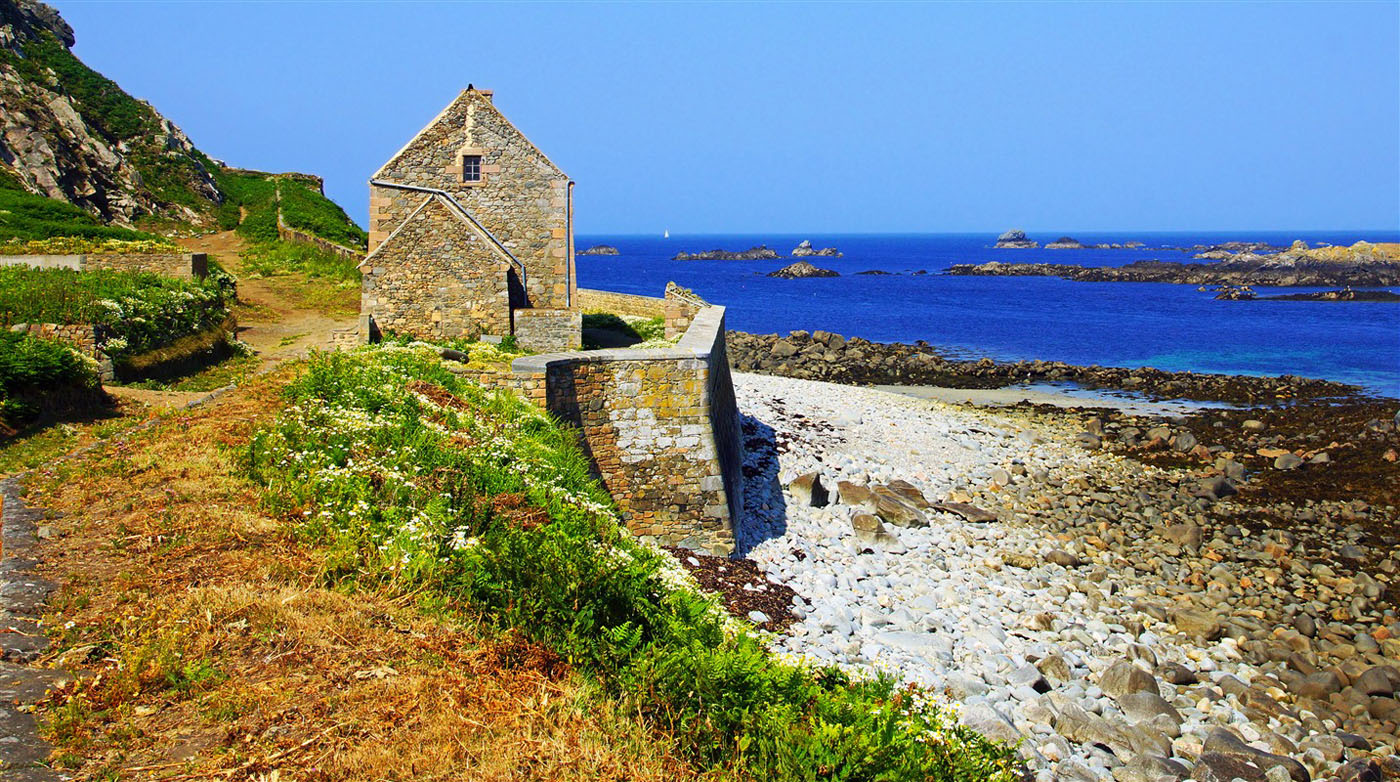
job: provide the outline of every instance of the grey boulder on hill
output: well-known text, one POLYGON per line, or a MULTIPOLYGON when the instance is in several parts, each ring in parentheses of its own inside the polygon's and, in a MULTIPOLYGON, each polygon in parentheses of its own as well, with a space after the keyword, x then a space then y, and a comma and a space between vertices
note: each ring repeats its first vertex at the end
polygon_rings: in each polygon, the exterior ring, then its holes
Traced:
POLYGON ((0 47, 6 56, 0 59, 0 172, 11 173, 30 192, 73 203, 107 223, 130 227, 140 217, 151 215, 198 223, 202 214, 160 188, 171 189, 167 182, 158 187, 149 180, 157 170, 164 173, 209 210, 224 199, 205 164, 206 159, 181 130, 146 103, 128 97, 117 85, 104 81, 100 96, 92 92, 88 82, 75 81, 71 92, 64 82, 85 67, 68 51, 75 41, 73 30, 54 9, 35 0, 0 0, 0 47), (157 159, 144 178, 133 159, 157 159), (45 63, 63 63, 64 72, 57 72, 45 63), (106 103, 115 103, 122 111, 114 113, 106 103))

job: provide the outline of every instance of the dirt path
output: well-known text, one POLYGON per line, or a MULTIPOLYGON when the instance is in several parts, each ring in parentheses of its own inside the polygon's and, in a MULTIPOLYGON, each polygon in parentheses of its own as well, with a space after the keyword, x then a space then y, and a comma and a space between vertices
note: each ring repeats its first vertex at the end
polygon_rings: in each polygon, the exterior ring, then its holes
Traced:
POLYGON ((238 278, 238 338, 250 345, 266 363, 306 355, 311 349, 330 347, 332 330, 356 327, 357 322, 358 292, 348 292, 330 308, 311 306, 301 294, 305 287, 318 284, 300 275, 287 275, 270 278, 255 276, 244 269, 240 254, 246 247, 246 241, 233 230, 181 240, 180 244, 192 251, 208 253, 238 278))

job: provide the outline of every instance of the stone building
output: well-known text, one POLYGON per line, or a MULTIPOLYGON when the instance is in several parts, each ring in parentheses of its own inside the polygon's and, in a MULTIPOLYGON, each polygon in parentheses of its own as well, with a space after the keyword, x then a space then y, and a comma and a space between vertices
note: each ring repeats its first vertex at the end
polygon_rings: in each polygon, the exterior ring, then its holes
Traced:
POLYGON ((360 335, 364 340, 384 331, 438 339, 514 335, 521 346, 538 351, 568 350, 581 345, 581 315, 577 302, 572 221, 572 181, 495 108, 491 91, 469 87, 375 173, 370 182, 369 254, 360 266, 363 278, 360 335))

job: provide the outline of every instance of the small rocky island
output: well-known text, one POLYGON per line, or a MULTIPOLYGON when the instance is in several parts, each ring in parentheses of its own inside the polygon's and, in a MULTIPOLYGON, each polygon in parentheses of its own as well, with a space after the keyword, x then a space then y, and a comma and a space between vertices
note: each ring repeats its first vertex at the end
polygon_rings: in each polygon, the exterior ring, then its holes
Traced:
POLYGON ((1249 285, 1237 286, 1223 285, 1217 289, 1215 299, 1237 301, 1322 301, 1339 302, 1346 301, 1369 302, 1400 302, 1400 295, 1387 290, 1355 290, 1350 285, 1339 290, 1266 296, 1259 296, 1249 285))
MULTIPOLYGON (((696 253, 679 252, 672 260, 684 261, 707 260, 770 260, 784 257, 765 245, 761 245, 742 251, 728 251, 719 249, 696 253)), ((815 249, 810 240, 803 240, 791 253, 791 257, 797 258, 813 256, 842 257, 842 253, 834 247, 815 249)))
POLYGON ((813 256, 842 257, 842 253, 834 247, 829 247, 818 249, 814 249, 810 240, 803 240, 791 253, 791 257, 806 257, 813 256))
POLYGON ((604 244, 596 244, 578 253, 581 255, 607 255, 612 256, 619 255, 619 249, 613 246, 604 244))
POLYGON ((718 249, 704 252, 694 253, 680 252, 675 255, 672 260, 683 261, 717 260, 774 260, 782 257, 775 251, 763 245, 741 251, 729 251, 718 249))
POLYGON ((1039 246, 1038 242, 1028 239, 1024 231, 1019 229, 1013 229, 1002 233, 998 238, 994 248, 1001 249, 1033 249, 1039 246))
MULTIPOLYGON (((1204 263, 1187 263, 1152 260, 1137 261, 1120 267, 1097 267, 1072 264, 990 262, 979 264, 958 264, 947 269, 949 275, 994 276, 1051 276, 1078 281, 1105 282, 1163 282, 1209 286, 1217 285, 1298 287, 1317 286, 1386 287, 1400 285, 1400 243, 1382 244, 1358 242, 1348 247, 1331 246, 1312 248, 1297 240, 1290 248, 1271 254, 1261 254, 1252 249, 1232 252, 1222 246, 1197 254, 1198 259, 1214 259, 1204 263)), ((1260 245, 1244 245, 1255 249, 1260 245)))
POLYGON ((794 279, 825 277, 838 277, 841 275, 836 271, 817 267, 807 261, 798 261, 766 275, 773 278, 794 279))
MULTIPOLYGON (((1062 236, 1044 245, 1044 249, 1138 249, 1146 246, 1142 241, 1132 241, 1120 243, 1109 243, 1087 244, 1068 236, 1062 236)), ((1035 249, 1041 246, 1036 241, 1028 238, 1023 230, 1013 229, 1000 235, 994 247, 996 249, 1035 249)))

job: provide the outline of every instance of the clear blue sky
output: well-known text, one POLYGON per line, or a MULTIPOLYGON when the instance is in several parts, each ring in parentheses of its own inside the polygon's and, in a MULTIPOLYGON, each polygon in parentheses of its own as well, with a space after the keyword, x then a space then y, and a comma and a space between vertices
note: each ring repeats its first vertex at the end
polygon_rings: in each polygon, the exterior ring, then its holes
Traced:
POLYGON ((51 0, 76 30, 78 56, 183 127, 205 152, 239 166, 322 174, 329 193, 364 223, 369 175, 469 82, 496 90, 496 105, 575 179, 579 233, 882 232, 1257 229, 1400 229, 1400 3, 1079 4, 563 4, 134 2, 51 0))

